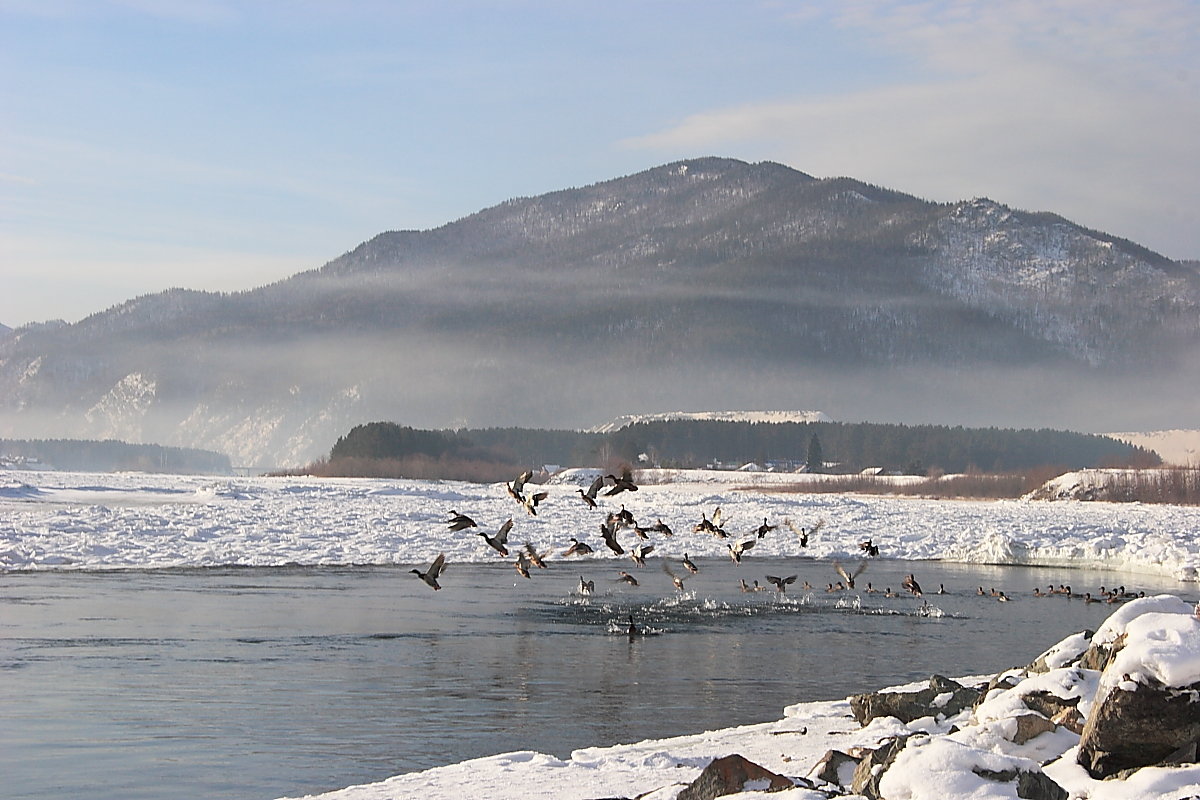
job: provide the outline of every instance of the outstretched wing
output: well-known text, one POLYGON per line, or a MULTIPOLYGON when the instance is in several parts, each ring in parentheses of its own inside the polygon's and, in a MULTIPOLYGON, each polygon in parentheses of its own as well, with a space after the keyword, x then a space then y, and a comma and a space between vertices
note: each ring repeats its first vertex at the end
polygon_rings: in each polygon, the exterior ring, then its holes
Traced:
POLYGON ((444 553, 440 553, 434 560, 426 574, 431 579, 435 579, 445 570, 445 557, 444 553))
POLYGON ((498 543, 502 544, 506 544, 508 539, 509 534, 513 526, 513 519, 510 517, 500 528, 495 538, 498 543))

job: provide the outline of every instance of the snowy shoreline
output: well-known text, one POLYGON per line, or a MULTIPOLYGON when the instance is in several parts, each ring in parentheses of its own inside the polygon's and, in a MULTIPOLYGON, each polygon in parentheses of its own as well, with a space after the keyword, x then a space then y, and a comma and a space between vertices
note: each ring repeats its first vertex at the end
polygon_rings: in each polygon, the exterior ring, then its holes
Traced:
MULTIPOLYGON (((1094 780, 1077 761, 1080 733, 1042 718, 1041 732, 1027 738, 1018 733, 1017 718, 1041 716, 1022 703, 1027 694, 1045 693, 1073 701, 1084 719, 1104 695, 1109 672, 1082 668, 1077 662, 1089 643, 1110 644, 1133 629, 1135 620, 1149 621, 1151 633, 1123 650, 1119 670, 1141 669, 1133 675, 1140 683, 1170 673, 1174 686, 1200 683, 1200 620, 1189 605, 1168 594, 1129 602, 1112 614, 1090 639, 1077 633, 1051 646, 1029 666, 957 679, 964 686, 987 686, 990 680, 1008 679, 981 695, 982 702, 957 713, 922 717, 906 724, 895 717, 879 717, 860 727, 852 715, 850 699, 789 705, 780 720, 658 740, 576 750, 565 760, 533 751, 509 752, 392 777, 380 782, 307 796, 303 800, 389 800, 418 797, 428 800, 453 800, 467 796, 503 800, 587 800, 599 797, 635 797, 647 800, 672 800, 714 760, 737 754, 774 773, 803 783, 771 795, 790 800, 827 800, 832 797, 862 798, 849 789, 851 771, 838 770, 838 785, 817 778, 817 768, 827 751, 864 752, 895 738, 913 737, 878 785, 888 800, 940 800, 957 797, 1017 800, 1018 782, 986 775, 1011 770, 1046 774, 1076 800, 1180 800, 1200 796, 1200 765, 1147 766, 1117 780, 1094 780), (1157 623, 1183 633, 1163 640, 1153 632, 1157 623)), ((926 687, 922 682, 878 690, 884 692, 912 692, 926 687)), ((762 792, 748 790, 723 796, 760 797, 762 792)))

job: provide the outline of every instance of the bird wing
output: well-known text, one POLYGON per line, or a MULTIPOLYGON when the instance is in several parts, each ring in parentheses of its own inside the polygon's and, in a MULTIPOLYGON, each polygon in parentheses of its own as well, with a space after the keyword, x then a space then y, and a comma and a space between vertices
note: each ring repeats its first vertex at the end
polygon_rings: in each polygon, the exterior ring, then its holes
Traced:
POLYGON ((434 560, 426 574, 428 578, 435 579, 445 570, 445 557, 444 553, 440 553, 434 560))
POLYGON ((605 476, 598 476, 591 484, 586 492, 586 495, 594 499, 599 491, 604 485, 605 476))
POLYGON ((513 526, 513 519, 510 517, 500 528, 494 539, 499 543, 503 544, 507 543, 509 533, 513 526))
POLYGON ((514 482, 512 487, 515 492, 520 493, 523 489, 524 485, 532 476, 532 470, 527 470, 519 475, 514 482))
POLYGON ((712 517, 712 524, 717 527, 721 527, 723 517, 722 516, 722 509, 718 506, 714 511, 712 517))
POLYGON ((755 546, 755 540, 748 540, 743 542, 739 546, 739 551, 745 551, 751 549, 755 546))

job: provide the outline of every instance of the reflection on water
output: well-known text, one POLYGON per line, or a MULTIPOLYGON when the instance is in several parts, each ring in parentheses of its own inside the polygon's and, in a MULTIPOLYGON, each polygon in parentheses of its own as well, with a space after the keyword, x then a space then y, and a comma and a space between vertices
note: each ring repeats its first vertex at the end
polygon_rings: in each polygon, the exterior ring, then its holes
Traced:
POLYGON ((680 593, 653 563, 638 571, 639 587, 619 583, 613 561, 560 562, 525 581, 506 564, 452 565, 436 594, 399 568, 275 568, 102 573, 9 573, 0 578, 0 767, 11 795, 26 798, 269 798, 318 792, 496 752, 531 748, 566 758, 574 748, 661 737, 778 718, 786 705, 927 678, 933 671, 953 675, 991 672, 1028 661, 1067 634, 1099 625, 1112 609, 1102 604, 1031 597, 1032 588, 1072 581, 1079 592, 1107 584, 1194 595, 1194 586, 1112 573, 872 561, 852 593, 825 593, 824 586, 837 579, 830 564, 811 560, 771 560, 770 571, 799 578, 787 591, 741 592, 740 580, 765 582, 766 568, 748 559, 739 567, 728 561, 705 561, 680 593), (885 597, 912 570, 928 594, 885 597), (1016 600, 1004 604, 976 592, 1000 587, 1016 600), (597 584, 591 597, 578 594, 581 572, 597 584), (628 636, 630 619, 643 634, 628 636))

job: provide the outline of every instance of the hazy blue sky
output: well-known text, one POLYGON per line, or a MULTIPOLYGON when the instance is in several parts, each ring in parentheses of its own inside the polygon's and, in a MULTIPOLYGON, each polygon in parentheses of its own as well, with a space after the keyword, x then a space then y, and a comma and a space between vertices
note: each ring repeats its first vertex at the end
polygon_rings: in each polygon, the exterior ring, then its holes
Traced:
POLYGON ((1079 223, 1120 235, 1176 258, 1200 258, 1200 3, 1192 0, 1016 0, 903 2, 884 0, 695 0, 343 2, 312 0, 0 0, 0 321, 11 326, 53 318, 75 320, 135 296, 168 288, 246 289, 315 267, 385 230, 435 227, 504 200, 605 180, 682 158, 709 155, 781 162, 819 177, 847 175, 935 200, 950 201, 984 195, 1019 208, 1057 211, 1079 223))

